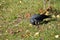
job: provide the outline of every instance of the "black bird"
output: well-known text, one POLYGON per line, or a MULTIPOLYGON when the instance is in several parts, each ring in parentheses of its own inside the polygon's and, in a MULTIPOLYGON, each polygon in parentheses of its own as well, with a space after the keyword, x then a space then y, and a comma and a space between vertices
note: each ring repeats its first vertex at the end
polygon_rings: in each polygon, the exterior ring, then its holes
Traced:
POLYGON ((30 19, 30 23, 33 25, 39 25, 41 21, 42 23, 43 19, 51 17, 44 14, 39 15, 41 14, 34 14, 30 19))

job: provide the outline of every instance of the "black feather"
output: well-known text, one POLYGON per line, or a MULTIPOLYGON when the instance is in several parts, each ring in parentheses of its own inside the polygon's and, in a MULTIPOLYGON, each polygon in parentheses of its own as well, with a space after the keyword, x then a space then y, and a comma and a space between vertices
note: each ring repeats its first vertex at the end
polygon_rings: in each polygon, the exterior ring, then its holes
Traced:
POLYGON ((39 25, 39 23, 43 21, 43 19, 51 17, 43 14, 39 15, 41 14, 34 14, 30 19, 30 23, 33 25, 39 25))

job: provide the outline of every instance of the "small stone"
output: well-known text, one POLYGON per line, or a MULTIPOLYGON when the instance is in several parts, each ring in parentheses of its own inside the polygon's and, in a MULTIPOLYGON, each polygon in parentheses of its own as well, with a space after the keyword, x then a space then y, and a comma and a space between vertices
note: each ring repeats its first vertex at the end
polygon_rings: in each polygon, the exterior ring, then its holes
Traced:
POLYGON ((28 24, 31 26, 33 24, 28 24))
POLYGON ((55 38, 59 38, 59 35, 55 35, 55 38))
POLYGON ((1 25, 0 28, 2 27, 1 25))
POLYGON ((58 19, 60 16, 58 15, 57 16, 58 19))
POLYGON ((0 5, 1 7, 1 3, 0 5))
POLYGON ((36 36, 40 35, 39 34, 39 32, 37 32, 33 35, 36 36))
POLYGON ((47 27, 50 28, 51 28, 51 26, 47 27))
POLYGON ((26 33, 31 31, 27 30, 26 29, 26 33))
POLYGON ((8 40, 7 38, 6 40, 8 40))
POLYGON ((2 35, 1 33, 0 36, 2 35))
POLYGON ((57 24, 60 25, 60 23, 57 24))
POLYGON ((6 32, 8 32, 7 29, 6 32))
POLYGON ((1 1, 4 3, 6 1, 1 1))
POLYGON ((55 18, 55 15, 52 15, 53 18, 55 18))
POLYGON ((21 4, 21 1, 20 2, 21 4))

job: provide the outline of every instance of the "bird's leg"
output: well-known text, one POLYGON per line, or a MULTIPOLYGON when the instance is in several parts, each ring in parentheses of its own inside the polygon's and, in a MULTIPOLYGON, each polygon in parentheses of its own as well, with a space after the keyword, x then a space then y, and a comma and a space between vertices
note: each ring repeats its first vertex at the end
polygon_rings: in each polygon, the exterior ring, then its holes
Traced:
POLYGON ((39 21, 37 26, 38 26, 39 29, 39 25, 40 23, 39 21))
POLYGON ((39 25, 36 25, 37 30, 39 27, 39 25))
POLYGON ((39 28, 39 25, 37 25, 37 28, 39 28))

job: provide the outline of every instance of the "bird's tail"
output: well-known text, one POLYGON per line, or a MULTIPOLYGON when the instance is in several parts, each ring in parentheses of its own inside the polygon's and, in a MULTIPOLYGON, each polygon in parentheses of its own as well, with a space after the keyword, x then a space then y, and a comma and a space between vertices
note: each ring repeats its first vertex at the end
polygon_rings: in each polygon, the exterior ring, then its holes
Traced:
POLYGON ((44 11, 41 15, 45 16, 45 18, 52 18, 52 16, 50 15, 46 15, 46 11, 44 11))

